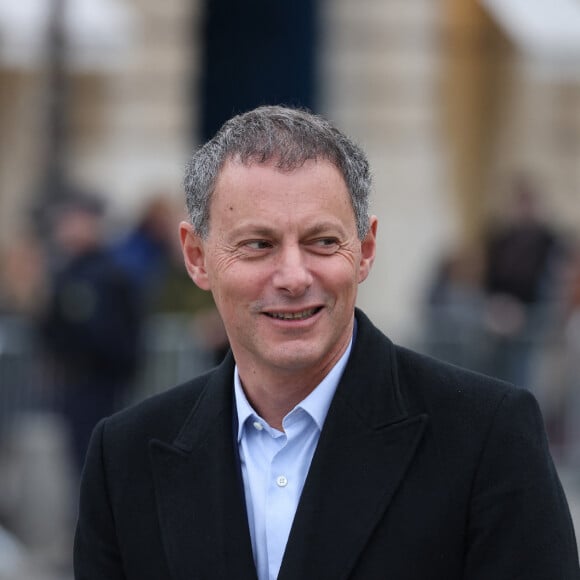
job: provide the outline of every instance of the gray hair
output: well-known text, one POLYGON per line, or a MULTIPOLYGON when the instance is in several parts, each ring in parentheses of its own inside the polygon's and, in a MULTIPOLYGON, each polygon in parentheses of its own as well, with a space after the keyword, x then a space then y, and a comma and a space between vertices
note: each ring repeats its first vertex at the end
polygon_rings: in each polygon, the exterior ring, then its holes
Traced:
POLYGON ((202 238, 206 238, 209 232, 211 198, 219 173, 227 161, 236 158, 244 164, 275 162, 275 167, 283 171, 290 171, 302 166, 308 160, 326 159, 335 165, 342 174, 349 191, 356 222, 358 237, 362 240, 366 236, 369 226, 369 200, 372 181, 368 160, 361 148, 324 118, 304 110, 277 106, 263 106, 229 119, 212 139, 197 149, 187 165, 184 182, 189 217, 194 229, 202 238))

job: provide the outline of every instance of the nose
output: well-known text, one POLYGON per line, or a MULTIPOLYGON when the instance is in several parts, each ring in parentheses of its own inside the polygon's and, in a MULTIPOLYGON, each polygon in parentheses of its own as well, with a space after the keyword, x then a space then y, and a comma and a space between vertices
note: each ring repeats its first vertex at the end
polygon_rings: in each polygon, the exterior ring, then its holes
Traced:
POLYGON ((306 258, 303 254, 299 246, 291 246, 293 247, 280 248, 277 258, 276 268, 273 278, 273 283, 276 288, 285 292, 291 296, 300 296, 304 294, 311 285, 313 280, 312 275, 306 263, 306 258))

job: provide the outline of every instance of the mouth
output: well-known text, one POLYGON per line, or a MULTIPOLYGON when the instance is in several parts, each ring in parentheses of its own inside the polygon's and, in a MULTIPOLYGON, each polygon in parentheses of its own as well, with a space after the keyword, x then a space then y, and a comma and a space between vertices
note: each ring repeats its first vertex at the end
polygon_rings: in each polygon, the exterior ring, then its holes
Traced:
POLYGON ((301 311, 295 312, 268 312, 264 313, 269 317, 279 320, 304 320, 313 316, 320 311, 323 307, 313 307, 315 308, 306 309, 301 311))

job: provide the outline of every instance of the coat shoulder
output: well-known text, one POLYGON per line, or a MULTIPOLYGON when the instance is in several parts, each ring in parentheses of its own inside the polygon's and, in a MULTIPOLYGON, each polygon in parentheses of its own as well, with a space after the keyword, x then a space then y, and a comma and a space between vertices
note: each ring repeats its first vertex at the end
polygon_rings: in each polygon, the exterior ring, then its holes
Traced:
POLYGON ((453 424, 467 428, 486 427, 504 402, 514 402, 516 407, 535 405, 535 399, 530 392, 499 379, 457 366, 393 343, 359 311, 357 315, 359 332, 353 357, 353 365, 356 369, 357 384, 361 382, 377 386, 374 396, 378 398, 386 397, 391 405, 397 406, 402 410, 394 416, 409 416, 427 414, 433 426, 440 423, 442 429, 448 430, 453 424))
POLYGON ((203 395, 207 385, 216 371, 212 370, 191 380, 150 397, 116 413, 106 420, 106 433, 119 441, 123 436, 154 438, 169 442, 175 438, 180 428, 203 395))
POLYGON ((495 405, 505 397, 511 395, 527 391, 503 380, 445 362, 400 346, 395 346, 398 377, 405 391, 416 391, 418 396, 433 400, 439 399, 443 401, 449 399, 472 401, 477 404, 490 405, 495 405))
POLYGON ((431 428, 436 436, 460 442, 484 440, 492 427, 497 421, 510 422, 516 425, 518 421, 527 423, 529 418, 535 424, 534 428, 541 435, 543 431, 540 409, 534 396, 530 391, 499 379, 447 363, 412 351, 402 347, 396 347, 397 372, 401 393, 410 412, 425 412, 430 416, 431 428))

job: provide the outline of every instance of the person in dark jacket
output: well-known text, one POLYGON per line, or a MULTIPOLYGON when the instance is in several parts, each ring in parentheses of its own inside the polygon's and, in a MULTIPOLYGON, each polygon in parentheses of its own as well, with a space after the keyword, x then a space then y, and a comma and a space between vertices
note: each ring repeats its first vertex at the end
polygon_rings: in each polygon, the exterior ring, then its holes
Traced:
POLYGON ((99 199, 78 192, 59 205, 54 216, 54 238, 58 253, 49 299, 41 325, 43 342, 51 363, 55 387, 60 390, 63 412, 69 426, 76 464, 81 468, 91 432, 99 419, 112 413, 125 394, 136 369, 139 334, 139 311, 134 290, 129 278, 112 257, 102 239, 102 204, 99 199))
POLYGON ((363 151, 322 117, 283 107, 262 107, 228 120, 216 136, 193 154, 185 181, 190 219, 179 227, 187 272, 199 287, 212 292, 232 349, 217 369, 100 422, 93 434, 83 477, 75 545, 76 580, 276 580, 379 580, 579 580, 578 556, 570 512, 549 452, 537 403, 529 391, 396 347, 355 305, 358 286, 368 277, 375 257, 377 218, 368 214, 370 171, 363 151))

